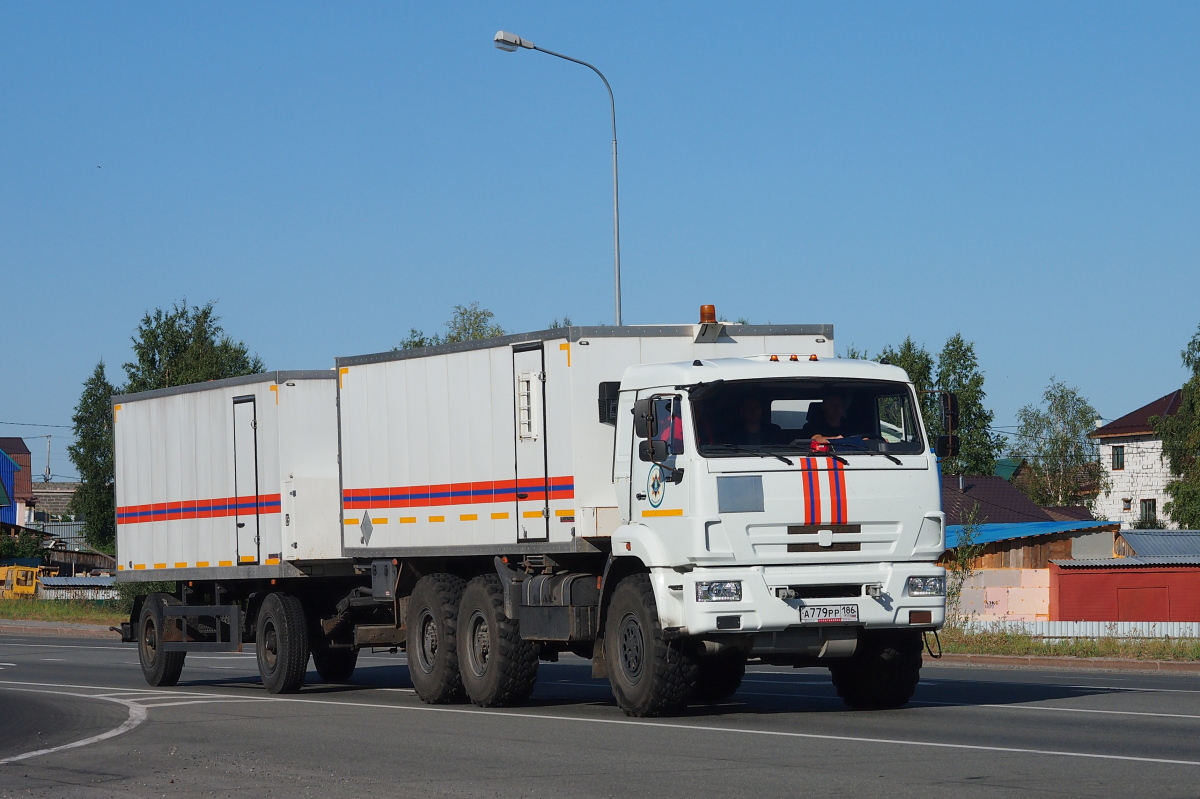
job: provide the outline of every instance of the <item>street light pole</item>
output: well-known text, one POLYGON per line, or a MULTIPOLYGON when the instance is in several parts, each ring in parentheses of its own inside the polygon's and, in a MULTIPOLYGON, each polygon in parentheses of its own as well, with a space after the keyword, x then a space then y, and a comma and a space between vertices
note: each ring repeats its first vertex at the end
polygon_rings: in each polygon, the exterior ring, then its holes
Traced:
POLYGON ((538 47, 533 43, 518 36, 504 31, 498 31, 494 38, 495 47, 508 52, 514 52, 519 48, 534 50, 587 67, 597 74, 603 82, 609 94, 612 131, 613 214, 614 236, 614 277, 615 299, 615 326, 622 326, 621 272, 619 226, 618 156, 617 133, 614 96, 610 84, 602 73, 590 63, 559 53, 538 47))

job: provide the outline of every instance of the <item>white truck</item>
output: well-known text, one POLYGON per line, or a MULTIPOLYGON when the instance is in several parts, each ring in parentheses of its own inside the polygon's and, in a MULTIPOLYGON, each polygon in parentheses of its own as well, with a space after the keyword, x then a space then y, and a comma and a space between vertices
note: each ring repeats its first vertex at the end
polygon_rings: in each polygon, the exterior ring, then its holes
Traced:
MULTIPOLYGON (((272 692, 296 692, 304 683, 310 655, 321 680, 348 680, 362 648, 405 649, 412 683, 422 701, 502 706, 524 701, 534 689, 539 662, 568 651, 591 660, 593 675, 608 678, 618 705, 630 716, 659 715, 694 701, 721 700, 738 690, 747 662, 828 667, 841 698, 853 707, 898 707, 908 701, 918 681, 924 632, 938 630, 945 617, 944 532, 937 459, 957 451, 952 434, 930 441, 913 387, 899 367, 835 357, 831 325, 727 326, 705 305, 700 324, 650 327, 567 327, 488 340, 338 359, 330 372, 280 372, 114 397, 119 581, 173 581, 178 590, 146 595, 121 629, 125 641, 137 641, 145 679, 157 687, 176 683, 188 651, 236 651, 253 643, 264 685, 272 692)), ((948 395, 942 425, 952 431, 957 407, 948 395)))

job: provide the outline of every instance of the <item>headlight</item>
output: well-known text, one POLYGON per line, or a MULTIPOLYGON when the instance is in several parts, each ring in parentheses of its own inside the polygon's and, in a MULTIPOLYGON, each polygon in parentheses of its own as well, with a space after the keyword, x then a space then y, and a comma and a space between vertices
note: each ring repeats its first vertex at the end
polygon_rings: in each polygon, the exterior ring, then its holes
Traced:
POLYGON ((945 595, 945 578, 940 576, 934 577, 915 577, 908 577, 908 594, 911 596, 941 596, 945 595))
POLYGON ((705 581, 696 583, 696 602, 717 602, 740 601, 742 597, 742 586, 741 581, 705 581))

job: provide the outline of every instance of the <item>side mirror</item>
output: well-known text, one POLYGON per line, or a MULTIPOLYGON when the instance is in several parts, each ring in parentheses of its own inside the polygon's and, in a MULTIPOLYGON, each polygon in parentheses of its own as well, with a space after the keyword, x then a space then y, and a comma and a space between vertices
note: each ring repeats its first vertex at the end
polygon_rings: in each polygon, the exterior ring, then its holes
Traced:
POLYGON ((658 439, 648 439, 640 442, 639 447, 639 459, 644 462, 661 463, 666 460, 669 454, 667 441, 658 439))
POLYGON ((942 406, 943 427, 949 435, 953 435, 957 430, 959 426, 959 404, 957 395, 952 392, 944 392, 940 394, 942 406))
POLYGON ((654 413, 654 402, 650 399, 636 400, 634 407, 634 431, 636 438, 647 439, 657 435, 658 431, 654 413))
POLYGON ((941 435, 936 438, 935 452, 939 458, 948 458, 957 457, 960 451, 960 438, 956 435, 941 435))

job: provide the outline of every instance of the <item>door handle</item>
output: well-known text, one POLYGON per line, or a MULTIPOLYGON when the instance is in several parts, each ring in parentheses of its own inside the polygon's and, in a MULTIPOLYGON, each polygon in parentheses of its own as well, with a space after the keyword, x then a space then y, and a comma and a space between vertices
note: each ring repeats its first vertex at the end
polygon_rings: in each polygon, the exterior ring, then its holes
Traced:
POLYGON ((635 495, 637 500, 646 500, 648 496, 644 493, 639 492, 635 495))
POLYGON ((519 493, 516 495, 518 499, 527 499, 529 495, 526 493, 519 493))
POLYGON ((245 523, 241 522, 238 522, 236 526, 240 529, 245 527, 245 523))

